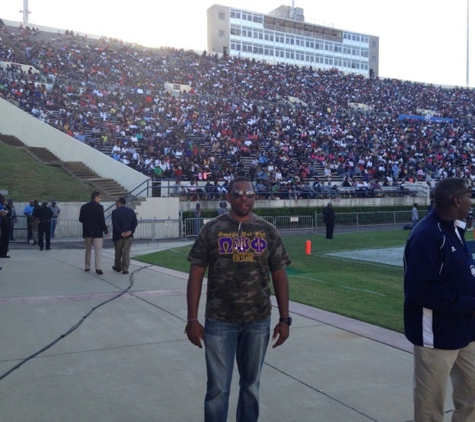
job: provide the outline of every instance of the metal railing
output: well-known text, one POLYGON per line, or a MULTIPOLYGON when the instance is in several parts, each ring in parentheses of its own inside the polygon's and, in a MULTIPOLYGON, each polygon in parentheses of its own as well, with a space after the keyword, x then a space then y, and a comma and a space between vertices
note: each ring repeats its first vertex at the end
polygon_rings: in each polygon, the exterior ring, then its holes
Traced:
MULTIPOLYGON (((336 213, 335 230, 339 232, 354 232, 372 230, 387 230, 402 229, 411 223, 412 211, 376 211, 371 212, 336 213)), ((154 241, 169 239, 183 238, 187 239, 196 237, 200 229, 212 218, 189 218, 185 219, 178 218, 174 219, 139 219, 134 238, 154 241)), ((316 211, 314 215, 292 216, 260 216, 275 226, 279 231, 287 234, 310 233, 316 233, 325 230, 322 213, 316 211)), ((82 238, 82 225, 78 220, 58 218, 55 234, 55 238, 64 239, 82 238)), ((16 241, 26 241, 27 235, 26 220, 25 216, 18 216, 18 221, 14 229, 14 236, 16 241)), ((419 215, 421 219, 427 212, 420 210, 419 215)), ((110 219, 105 221, 110 225, 110 219)), ((112 233, 112 226, 108 231, 112 233)))
MULTIPOLYGON (((311 233, 315 232, 314 216, 279 216, 275 217, 271 216, 260 216, 265 220, 274 225, 279 231, 293 233, 297 233, 302 232, 307 233, 311 233)), ((211 220, 210 218, 186 218, 183 223, 183 235, 185 239, 196 237, 204 224, 211 220)))
MULTIPOLYGON (((373 230, 392 230, 408 228, 412 223, 412 211, 376 211, 374 212, 337 213, 335 221, 335 230, 338 232, 353 232, 373 230)), ((322 213, 315 213, 316 231, 325 230, 325 225, 322 213)), ((419 209, 419 219, 423 218, 427 212, 419 209)))
MULTIPOLYGON (((335 230, 338 232, 353 232, 373 230, 392 230, 408 228, 412 223, 411 219, 412 215, 412 211, 377 211, 373 212, 336 213, 335 230)), ((309 215, 299 216, 260 216, 264 219, 272 224, 281 232, 287 234, 311 233, 316 234, 325 230, 325 225, 322 213, 316 212, 313 216, 309 215)), ((183 221, 183 228, 182 232, 185 239, 196 237, 202 226, 211 219, 202 219, 188 218, 183 221)), ((427 212, 419 210, 419 214, 420 218, 424 217, 427 212)))

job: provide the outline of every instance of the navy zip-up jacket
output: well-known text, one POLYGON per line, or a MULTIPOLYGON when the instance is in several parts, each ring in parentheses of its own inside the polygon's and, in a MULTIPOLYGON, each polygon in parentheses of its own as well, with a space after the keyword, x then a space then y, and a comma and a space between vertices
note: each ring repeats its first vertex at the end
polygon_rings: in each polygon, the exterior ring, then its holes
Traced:
POLYGON ((457 222, 457 229, 454 222, 441 219, 433 209, 425 218, 418 223, 411 233, 407 241, 404 253, 404 290, 405 294, 404 311, 405 334, 408 340, 415 345, 432 348, 453 350, 463 348, 475 339, 475 264, 464 238, 464 222, 457 222))

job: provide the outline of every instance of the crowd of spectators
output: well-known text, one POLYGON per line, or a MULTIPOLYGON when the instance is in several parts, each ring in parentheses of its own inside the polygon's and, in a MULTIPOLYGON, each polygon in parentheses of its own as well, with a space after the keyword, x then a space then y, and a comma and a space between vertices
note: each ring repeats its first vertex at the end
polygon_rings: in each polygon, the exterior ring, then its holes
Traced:
POLYGON ((248 59, 167 48, 152 49, 111 39, 94 39, 71 33, 48 33, 28 28, 2 25, 0 29, 0 60, 20 63, 29 67, 28 71, 12 65, 0 69, 0 96, 67 134, 154 178, 194 181, 199 185, 209 184, 208 188, 201 187, 198 194, 218 200, 222 189, 233 176, 245 174, 252 178, 263 197, 314 197, 324 190, 331 191, 337 185, 349 185, 365 195, 372 195, 380 187, 415 182, 434 184, 436 180, 449 176, 463 176, 475 181, 474 159, 475 143, 475 91, 460 87, 445 87, 392 79, 369 78, 332 69, 325 70, 288 64, 270 64, 248 59), (401 114, 420 115, 422 110, 454 121, 400 119, 401 114), (176 96, 164 88, 165 83, 186 85, 191 89, 176 96), (364 104, 364 109, 357 111, 350 109, 351 104, 364 104))

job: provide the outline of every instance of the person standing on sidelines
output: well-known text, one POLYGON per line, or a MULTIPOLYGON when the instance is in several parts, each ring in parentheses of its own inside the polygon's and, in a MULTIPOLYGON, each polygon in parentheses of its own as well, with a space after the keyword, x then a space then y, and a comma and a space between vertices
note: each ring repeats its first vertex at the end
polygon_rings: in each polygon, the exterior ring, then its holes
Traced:
POLYGON ((95 257, 95 265, 96 273, 100 275, 103 274, 101 257, 103 241, 103 236, 108 234, 108 229, 105 222, 104 209, 100 202, 102 197, 99 191, 93 191, 91 194, 91 201, 81 206, 80 211, 79 220, 82 224, 83 230, 83 237, 85 240, 86 251, 85 249, 85 271, 90 271, 91 265, 91 254, 92 248, 94 245, 95 257))
POLYGON ((418 208, 418 204, 414 202, 411 214, 412 226, 413 229, 417 224, 419 220, 418 208))
POLYGON ((14 235, 14 231, 15 225, 18 221, 17 217, 17 213, 13 202, 13 199, 9 198, 7 203, 7 207, 10 211, 9 218, 9 238, 10 242, 15 240, 14 235))
POLYGON ((11 258, 7 255, 9 248, 9 242, 10 238, 9 231, 9 219, 10 211, 7 206, 7 202, 2 194, 0 194, 0 258, 11 258))
POLYGON ((112 213, 113 239, 115 250, 115 263, 112 269, 118 272, 122 271, 122 274, 129 274, 130 258, 130 251, 133 239, 133 235, 138 224, 135 212, 131 209, 126 207, 126 198, 120 197, 116 202, 116 208, 112 213))
POLYGON ((467 226, 466 229, 469 230, 473 230, 473 207, 470 207, 466 221, 467 222, 467 226))
POLYGON ((194 228, 193 226, 194 233, 197 237, 201 228, 202 219, 201 221, 201 219, 202 211, 200 203, 196 203, 195 209, 193 212, 194 221, 193 219, 194 228))
POLYGON ((24 208, 23 212, 26 218, 27 230, 27 242, 28 244, 31 242, 29 241, 33 239, 32 227, 33 221, 32 213, 33 215, 34 206, 34 202, 35 201, 31 200, 28 205, 24 208))
POLYGON ((406 337, 414 346, 414 416, 416 422, 442 422, 444 418, 444 407, 448 378, 452 380, 454 409, 452 421, 475 421, 475 263, 465 240, 465 222, 471 203, 472 190, 464 178, 445 178, 436 185, 434 193, 434 209, 414 227, 407 240, 404 253, 404 324, 406 337))
POLYGON ((44 250, 45 245, 47 250, 51 250, 50 244, 51 224, 52 212, 48 205, 47 201, 43 201, 41 206, 35 207, 33 213, 33 217, 37 220, 38 224, 38 243, 40 250, 44 250), (46 245, 44 244, 46 240, 46 245))
POLYGON ((240 377, 240 389, 236 418, 237 422, 256 422, 259 416, 259 392, 260 376, 270 337, 271 293, 269 285, 272 280, 279 310, 280 318, 273 332, 274 348, 281 345, 288 339, 290 326, 288 282, 286 268, 292 262, 285 249, 278 231, 274 226, 252 212, 255 194, 251 181, 245 177, 238 177, 230 182, 227 199, 231 206, 230 211, 211 220, 202 228, 187 258, 190 263, 190 269, 187 288, 188 317, 185 331, 190 342, 201 348, 204 339, 207 374, 208 379, 204 406, 205 422, 227 421, 230 388, 234 363, 236 358, 240 377), (198 311, 203 279, 207 267, 208 275, 205 321, 204 328, 198 318, 198 311))
POLYGON ((226 201, 222 201, 220 202, 219 203, 219 207, 217 211, 219 216, 220 215, 221 215, 228 212, 227 207, 227 203, 226 201))
POLYGON ((33 210, 31 220, 32 237, 33 241, 33 245, 37 245, 38 243, 39 224, 38 220, 34 215, 34 210, 41 206, 38 200, 34 200, 33 203, 33 210))
POLYGON ((334 223, 335 225, 336 214, 334 210, 331 202, 328 202, 327 206, 323 209, 323 218, 324 222, 326 225, 326 239, 333 239, 334 223))
POLYGON ((50 237, 53 238, 55 237, 55 232, 57 224, 57 220, 61 211, 58 205, 57 206, 57 201, 53 199, 52 204, 48 207, 50 208, 52 212, 51 227, 51 232, 50 237))

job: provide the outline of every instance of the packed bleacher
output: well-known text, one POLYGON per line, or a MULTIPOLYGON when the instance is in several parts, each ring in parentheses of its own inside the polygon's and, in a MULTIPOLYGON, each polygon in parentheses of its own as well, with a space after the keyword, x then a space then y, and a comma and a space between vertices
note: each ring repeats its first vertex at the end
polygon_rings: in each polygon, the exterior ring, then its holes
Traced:
POLYGON ((240 58, 166 48, 151 49, 113 39, 95 39, 75 34, 69 31, 53 33, 26 27, 0 26, 0 96, 46 123, 155 179, 187 182, 186 186, 177 185, 175 194, 189 198, 219 200, 232 176, 244 174, 251 177, 261 198, 289 197, 312 198, 351 195, 362 197, 409 194, 406 184, 417 182, 431 186, 442 177, 462 176, 475 180, 473 171, 475 95, 474 90, 458 87, 451 88, 392 79, 366 78, 360 75, 345 74, 335 69, 323 70, 286 64, 272 64, 240 58), (191 87, 177 95, 165 88, 165 83, 191 87))

